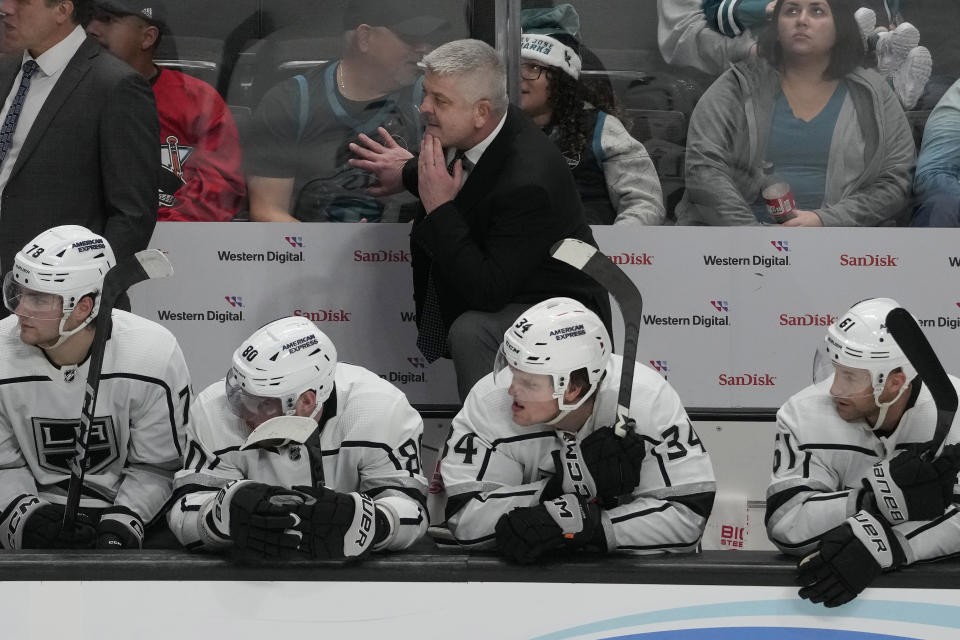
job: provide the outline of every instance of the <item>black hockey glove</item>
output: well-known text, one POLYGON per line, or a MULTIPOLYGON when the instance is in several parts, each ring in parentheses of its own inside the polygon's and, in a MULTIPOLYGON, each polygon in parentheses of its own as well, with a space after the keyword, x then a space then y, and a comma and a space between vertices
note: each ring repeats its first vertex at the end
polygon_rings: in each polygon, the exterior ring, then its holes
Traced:
POLYGON ((821 539, 819 549, 800 560, 798 567, 799 596, 815 603, 822 603, 827 607, 836 607, 851 601, 868 586, 885 570, 897 569, 905 563, 905 556, 901 546, 888 524, 864 511, 860 511, 839 526, 825 533, 821 539))
POLYGON ((921 445, 913 445, 890 460, 883 460, 875 463, 863 482, 864 488, 868 493, 863 503, 868 510, 893 525, 913 520, 929 520, 941 516, 953 500, 953 493, 960 467, 960 445, 955 444, 944 447, 942 455, 934 460, 925 460, 920 457, 921 445))
POLYGON ((78 512, 74 524, 73 530, 68 532, 62 531, 65 506, 53 504, 38 500, 37 504, 24 515, 21 549, 93 549, 96 539, 96 531, 90 518, 82 512, 78 512))
POLYGON ((144 527, 142 519, 134 512, 127 507, 115 506, 102 511, 97 528, 96 548, 115 550, 122 549, 141 549, 144 536, 144 527))
POLYGON ((518 507, 500 517, 495 528, 497 547, 500 554, 520 564, 532 564, 549 551, 560 549, 577 550, 590 545, 606 552, 606 537, 603 529, 600 509, 596 504, 574 494, 568 494, 556 499, 534 507, 518 507))
POLYGON ((556 473, 543 492, 541 499, 547 501, 567 493, 572 493, 589 498, 598 498, 605 507, 615 506, 618 497, 632 492, 639 483, 641 466, 646 451, 642 438, 632 430, 623 437, 617 436, 612 427, 602 427, 585 438, 582 443, 577 442, 576 434, 561 431, 562 449, 553 453, 556 473))
POLYGON ((305 500, 291 511, 299 519, 293 527, 300 538, 298 548, 299 552, 313 559, 328 559, 359 558, 366 555, 390 534, 390 525, 386 516, 369 497, 361 493, 340 493, 327 488, 315 489, 305 486, 295 486, 293 490, 300 491, 305 500))
POLYGON ((226 485, 218 494, 212 510, 208 515, 206 526, 219 536, 232 539, 239 555, 257 556, 266 558, 277 557, 287 552, 296 551, 299 537, 291 530, 295 519, 291 517, 291 509, 303 502, 304 497, 298 492, 267 484, 244 480, 226 485))

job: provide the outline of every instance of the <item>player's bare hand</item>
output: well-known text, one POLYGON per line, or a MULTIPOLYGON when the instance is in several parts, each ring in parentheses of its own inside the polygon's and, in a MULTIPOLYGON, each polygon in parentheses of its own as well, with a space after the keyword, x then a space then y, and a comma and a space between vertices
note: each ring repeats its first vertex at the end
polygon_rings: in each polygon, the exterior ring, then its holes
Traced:
POLYGON ((418 161, 418 187, 420 199, 428 215, 441 205, 454 199, 460 189, 463 175, 462 161, 457 160, 453 168, 453 175, 447 172, 445 156, 440 140, 431 134, 425 134, 421 144, 421 151, 418 161))
POLYGON ((403 190, 402 177, 403 166, 414 155, 399 145, 383 127, 379 127, 377 131, 382 141, 382 144, 364 134, 359 134, 357 143, 350 143, 349 148, 356 157, 347 160, 351 166, 371 172, 376 176, 378 184, 366 190, 371 195, 377 197, 398 193, 403 190))
POLYGON ((783 223, 781 226, 788 227, 822 227, 823 225, 821 220, 817 214, 813 211, 807 210, 800 210, 798 209, 794 211, 795 217, 783 223))

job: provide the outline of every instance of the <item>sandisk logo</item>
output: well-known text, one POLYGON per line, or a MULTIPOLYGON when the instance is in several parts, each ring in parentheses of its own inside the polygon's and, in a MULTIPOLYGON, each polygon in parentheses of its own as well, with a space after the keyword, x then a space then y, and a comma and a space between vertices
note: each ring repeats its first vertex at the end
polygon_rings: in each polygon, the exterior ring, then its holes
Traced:
POLYGON ((746 373, 746 374, 730 376, 732 375, 721 374, 717 377, 719 386, 775 386, 776 377, 769 374, 758 374, 746 373))
POLYGON ((840 257, 840 266, 863 267, 898 267, 898 263, 899 257, 888 254, 883 255, 879 254, 869 254, 858 256, 853 256, 844 253, 840 257))
POLYGON ((337 310, 327 309, 329 310, 304 311, 298 309, 293 312, 293 316, 305 317, 314 322, 348 322, 351 320, 350 316, 352 312, 341 309, 337 310))
POLYGON ((609 256, 609 258, 614 264, 621 265, 629 265, 652 266, 653 264, 654 256, 644 253, 630 253, 629 252, 609 256))
POLYGON ((829 314, 804 314, 800 315, 780 314, 779 321, 779 326, 829 326, 836 322, 837 318, 829 314))
POLYGON ((381 263, 406 263, 410 262, 410 253, 400 250, 383 250, 368 252, 358 250, 354 250, 354 262, 381 263))

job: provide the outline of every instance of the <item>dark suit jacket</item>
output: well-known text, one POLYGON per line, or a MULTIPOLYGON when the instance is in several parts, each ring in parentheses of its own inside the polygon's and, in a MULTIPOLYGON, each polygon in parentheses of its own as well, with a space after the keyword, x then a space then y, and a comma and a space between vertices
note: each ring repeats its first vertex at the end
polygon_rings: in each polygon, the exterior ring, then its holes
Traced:
MULTIPOLYGON (((44 230, 62 224, 79 224, 105 236, 119 259, 147 247, 156 222, 159 167, 156 144, 160 134, 155 102, 151 87, 141 75, 102 48, 96 41, 88 37, 66 67, 46 100, 28 134, 2 196, 0 208, 0 268, 4 273, 11 269, 15 253, 44 230)), ((0 61, 0 100, 11 91, 22 60, 19 54, 0 61)))
MULTIPOLYGON (((551 297, 564 296, 577 299, 598 314, 610 330, 610 306, 607 292, 585 274, 549 256, 549 250, 554 243, 570 236, 596 245, 586 220, 573 176, 556 146, 514 106, 510 106, 504 126, 481 157, 456 197, 426 216, 421 206, 411 231, 411 255, 417 313, 421 311, 431 264, 433 268, 439 303, 447 330, 458 316, 468 310, 495 312, 509 303, 533 304, 551 297)), ((416 157, 403 168, 405 188, 417 194, 416 157)))

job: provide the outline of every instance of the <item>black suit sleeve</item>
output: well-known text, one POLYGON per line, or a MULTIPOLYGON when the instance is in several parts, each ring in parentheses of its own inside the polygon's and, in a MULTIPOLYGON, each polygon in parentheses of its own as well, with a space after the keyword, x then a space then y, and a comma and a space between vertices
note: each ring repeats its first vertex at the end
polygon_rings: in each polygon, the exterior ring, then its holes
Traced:
POLYGON ((160 131, 155 100, 151 87, 139 74, 127 74, 114 85, 110 98, 106 100, 99 135, 99 148, 106 223, 103 234, 110 243, 118 259, 147 247, 157 220, 159 173, 159 145, 160 131))
POLYGON ((512 300, 549 256, 549 248, 556 239, 557 220, 551 207, 552 199, 546 188, 535 184, 524 184, 511 189, 499 189, 487 204, 491 213, 482 241, 478 241, 455 202, 444 203, 413 227, 413 237, 432 257, 438 268, 433 273, 449 286, 457 288, 469 307, 481 311, 497 311, 512 300))

